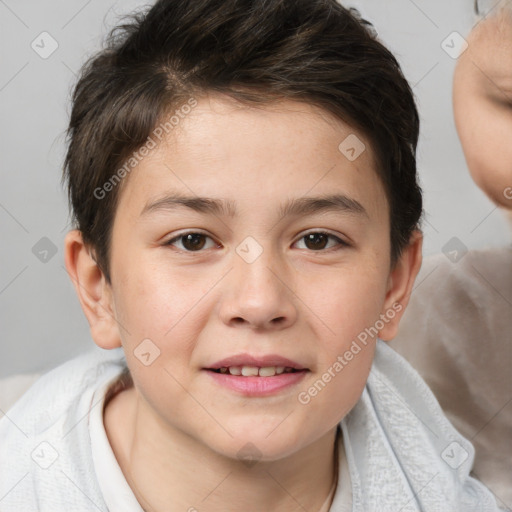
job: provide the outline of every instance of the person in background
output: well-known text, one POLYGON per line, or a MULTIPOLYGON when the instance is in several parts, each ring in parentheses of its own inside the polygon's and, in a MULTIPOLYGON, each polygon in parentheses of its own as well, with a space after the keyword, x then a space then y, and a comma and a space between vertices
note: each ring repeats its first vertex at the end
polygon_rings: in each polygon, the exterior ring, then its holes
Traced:
MULTIPOLYGON (((512 507, 512 249, 510 245, 497 248, 470 251, 452 260, 441 254, 425 259, 397 337, 390 344, 414 366, 430 386, 453 425, 475 444, 476 454, 472 474, 492 489, 500 506, 512 507), (412 333, 416 342, 410 343, 412 333)), ((453 80, 453 104, 456 127, 471 176, 480 189, 512 220, 512 1, 497 3, 493 6, 474 5, 478 19, 467 39, 468 47, 458 59, 453 80)))

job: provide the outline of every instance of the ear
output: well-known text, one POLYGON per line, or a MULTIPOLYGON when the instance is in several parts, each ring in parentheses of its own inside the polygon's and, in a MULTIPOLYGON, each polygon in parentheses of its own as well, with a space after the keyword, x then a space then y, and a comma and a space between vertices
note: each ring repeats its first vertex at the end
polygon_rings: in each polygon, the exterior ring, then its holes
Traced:
POLYGON ((111 286, 107 281, 94 258, 90 248, 84 244, 81 232, 77 230, 72 230, 66 234, 64 245, 66 269, 73 283, 81 305, 89 324, 92 338, 99 347, 106 349, 111 349, 121 346, 121 340, 116 319, 111 286))
POLYGON ((381 319, 385 317, 384 327, 379 332, 379 337, 385 341, 389 341, 395 337, 398 331, 398 326, 409 300, 416 277, 420 269, 422 261, 422 251, 423 235, 419 230, 415 230, 411 236, 410 242, 403 250, 398 260, 390 273, 384 308, 382 312, 381 319))

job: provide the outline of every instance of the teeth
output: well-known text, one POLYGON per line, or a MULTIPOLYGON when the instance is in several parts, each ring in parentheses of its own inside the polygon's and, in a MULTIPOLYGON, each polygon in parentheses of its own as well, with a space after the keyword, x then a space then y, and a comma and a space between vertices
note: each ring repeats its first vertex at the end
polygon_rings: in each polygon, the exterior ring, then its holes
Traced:
POLYGON ((274 376, 276 373, 276 367, 263 367, 259 369, 259 376, 263 377, 267 377, 274 376))
POLYGON ((228 374, 236 376, 252 376, 269 377, 286 373, 290 373, 294 371, 292 367, 272 366, 268 367, 242 366, 234 366, 230 367, 223 367, 219 369, 219 372, 223 374, 228 374))
POLYGON ((257 376, 258 374, 258 367, 250 366, 243 366, 241 370, 241 374, 244 376, 257 376))

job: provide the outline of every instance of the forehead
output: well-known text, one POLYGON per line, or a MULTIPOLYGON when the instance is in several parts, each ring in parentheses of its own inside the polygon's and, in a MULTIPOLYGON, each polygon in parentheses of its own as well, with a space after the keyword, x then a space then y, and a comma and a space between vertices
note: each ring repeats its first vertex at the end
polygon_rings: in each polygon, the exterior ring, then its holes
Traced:
POLYGON ((163 142, 162 147, 163 152, 177 148, 181 155, 185 151, 188 155, 209 153, 212 159, 237 154, 239 148, 243 151, 247 151, 251 148, 260 149, 263 143, 266 149, 265 153, 258 153, 259 159, 269 159, 276 156, 276 151, 282 159, 290 159, 304 151, 310 151, 320 146, 325 150, 329 145, 331 150, 326 154, 326 158, 339 154, 339 142, 349 135, 355 136, 360 140, 366 140, 366 150, 360 159, 353 159, 354 166, 373 164, 374 155, 369 143, 361 132, 327 111, 311 104, 288 100, 262 104, 242 104, 228 97, 216 95, 203 97, 197 100, 197 106, 168 135, 163 142), (239 141, 240 146, 232 146, 231 141, 239 141))
POLYGON ((360 202, 369 202, 369 209, 387 208, 384 190, 376 173, 375 156, 369 141, 362 133, 325 110, 302 102, 284 101, 277 103, 249 106, 224 97, 210 96, 197 99, 197 105, 173 127, 156 148, 136 166, 123 193, 125 203, 134 204, 149 196, 154 197, 168 189, 178 190, 189 195, 239 197, 240 202, 251 202, 252 207, 265 204, 274 199, 280 202, 283 196, 299 197, 311 192, 325 193, 338 189, 360 202))
POLYGON ((477 23, 467 38, 468 48, 461 56, 457 64, 458 71, 454 77, 454 84, 461 90, 467 90, 477 94, 481 94, 497 96, 502 99, 509 97, 512 90, 512 10, 504 9, 490 14, 477 23))

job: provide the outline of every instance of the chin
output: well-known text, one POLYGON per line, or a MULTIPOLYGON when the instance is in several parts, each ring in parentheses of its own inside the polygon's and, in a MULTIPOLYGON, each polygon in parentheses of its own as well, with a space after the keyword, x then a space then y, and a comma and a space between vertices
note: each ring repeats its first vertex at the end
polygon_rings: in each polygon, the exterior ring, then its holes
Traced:
POLYGON ((285 430, 279 433, 274 432, 269 436, 267 431, 263 432, 255 431, 253 427, 252 432, 242 433, 233 433, 233 438, 225 439, 225 442, 219 445, 210 447, 219 454, 231 459, 245 462, 249 466, 253 465, 257 462, 270 462, 282 459, 287 457, 299 450, 302 443, 301 440, 296 438, 285 430))
POLYGON ((505 209, 512 210, 512 196, 506 196, 504 191, 509 189, 512 193, 512 189, 509 184, 509 186, 503 185, 503 187, 495 188, 482 188, 482 189, 489 199, 497 206, 505 209))
POLYGON ((470 173, 472 178, 475 183, 486 195, 493 203, 500 207, 508 209, 512 209, 512 176, 508 176, 509 172, 504 172, 495 168, 479 166, 474 164, 470 166, 470 173))

